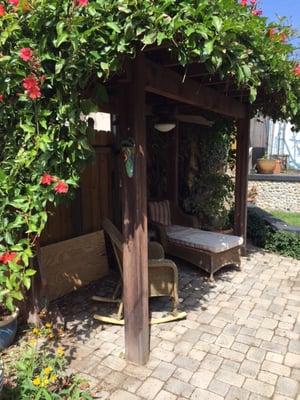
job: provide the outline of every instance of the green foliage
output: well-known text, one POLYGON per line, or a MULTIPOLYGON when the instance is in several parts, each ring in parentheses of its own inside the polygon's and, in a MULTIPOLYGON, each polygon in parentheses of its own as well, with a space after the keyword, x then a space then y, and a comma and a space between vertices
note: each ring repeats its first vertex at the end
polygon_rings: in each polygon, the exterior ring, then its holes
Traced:
POLYGON ((276 252, 282 255, 292 257, 300 260, 300 235, 295 233, 287 232, 282 232, 276 231, 278 232, 272 232, 266 243, 265 248, 270 251, 276 252))
POLYGON ((201 175, 194 178, 193 183, 188 196, 184 201, 184 207, 187 212, 199 217, 201 222, 202 227, 206 227, 209 228, 215 226, 224 227, 228 222, 228 210, 225 203, 231 203, 234 185, 231 178, 225 174, 209 174, 205 175, 201 175))
POLYGON ((185 125, 185 129, 183 129, 182 142, 180 146, 180 156, 185 160, 181 168, 185 171, 184 176, 181 182, 181 196, 184 209, 188 212, 199 217, 202 227, 210 229, 213 228, 223 228, 227 226, 228 222, 228 209, 232 202, 234 185, 230 176, 225 173, 226 168, 234 164, 234 154, 230 147, 234 138, 234 126, 232 122, 221 119, 214 124, 212 128, 206 128, 197 126, 185 125))
POLYGON ((103 82, 114 73, 120 70, 126 57, 134 57, 136 50, 151 44, 167 43, 170 50, 183 66, 194 61, 205 62, 208 71, 233 80, 239 87, 249 91, 253 105, 251 113, 260 111, 274 118, 290 119, 300 125, 300 81, 294 72, 295 63, 290 61, 292 46, 268 35, 268 29, 272 27, 289 35, 292 29, 282 23, 267 24, 267 19, 252 15, 249 8, 240 6, 236 0, 129 0, 90 0, 86 7, 81 5, 79 0, 20 0, 19 6, 12 6, 8 0, 2 0, 6 12, 0 15, 0 220, 0 253, 17 252, 15 260, 0 264, 0 301, 11 311, 30 284, 26 271, 36 243, 47 221, 47 205, 52 202, 56 204, 69 195, 55 192, 52 185, 40 185, 41 174, 47 173, 68 185, 70 194, 76 188, 83 165, 90 155, 85 125, 79 115, 97 109, 106 98, 103 82), (31 48, 32 60, 23 60, 19 53, 22 48, 31 48), (256 93, 265 99, 264 103, 256 102, 256 93), (31 84, 23 80, 31 76, 31 84))
POLYGON ((15 400, 19 399, 26 400, 92 400, 92 396, 85 390, 81 389, 82 381, 77 376, 73 375, 69 376, 65 374, 66 360, 63 354, 63 350, 59 347, 56 351, 45 344, 41 347, 37 346, 34 340, 34 344, 24 343, 16 350, 11 355, 11 359, 10 363, 6 364, 6 368, 9 372, 9 383, 3 387, 3 398, 7 400, 15 400))
POLYGON ((252 240, 253 244, 266 249, 267 250, 286 256, 292 257, 300 260, 300 235, 295 233, 288 232, 282 231, 276 231, 272 230, 270 226, 255 212, 249 210, 248 215, 247 236, 252 240))
POLYGON ((267 225, 265 221, 255 212, 250 209, 248 209, 247 231, 247 235, 251 240, 253 244, 259 247, 265 248, 267 243, 268 242, 271 235, 271 229, 269 225, 267 225))

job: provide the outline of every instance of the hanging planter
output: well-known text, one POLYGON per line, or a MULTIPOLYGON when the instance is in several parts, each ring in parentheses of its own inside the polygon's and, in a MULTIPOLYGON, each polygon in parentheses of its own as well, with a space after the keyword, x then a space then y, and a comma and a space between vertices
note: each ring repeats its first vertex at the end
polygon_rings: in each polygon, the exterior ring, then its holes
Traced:
POLYGON ((121 150, 123 154, 126 173, 129 178, 131 178, 134 176, 135 164, 136 147, 135 142, 133 138, 129 138, 127 139, 122 141, 121 144, 121 150))

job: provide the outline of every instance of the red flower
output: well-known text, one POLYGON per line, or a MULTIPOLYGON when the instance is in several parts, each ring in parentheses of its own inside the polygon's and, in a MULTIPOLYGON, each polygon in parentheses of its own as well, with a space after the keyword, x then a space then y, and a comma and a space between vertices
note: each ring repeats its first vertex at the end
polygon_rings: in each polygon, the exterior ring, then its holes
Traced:
POLYGON ((34 87, 27 91, 29 92, 27 93, 29 98, 33 100, 34 100, 41 97, 41 92, 39 87, 37 86, 34 87))
POLYGON ((4 264, 8 264, 10 262, 14 260, 17 255, 17 253, 15 252, 7 252, 3 253, 0 257, 0 263, 4 264))
POLYGON ((269 28, 268 32, 268 36, 271 37, 272 37, 277 34, 277 32, 276 28, 269 28))
POLYGON ((76 4, 77 6, 86 7, 88 5, 89 1, 90 0, 76 0, 76 4))
POLYGON ((54 186, 54 188, 55 192, 60 194, 65 193, 67 193, 69 188, 69 187, 67 183, 61 180, 54 186))
POLYGON ((41 97, 41 93, 40 88, 38 84, 37 77, 36 79, 35 75, 28 75, 23 81, 23 87, 27 90, 27 94, 29 98, 34 99, 41 97))
POLYGON ((4 16, 6 13, 5 7, 4 4, 0 3, 0 17, 4 16))
POLYGON ((25 78, 24 78, 23 82, 23 86, 26 90, 30 90, 31 89, 37 85, 37 81, 35 76, 34 75, 30 75, 25 78))
POLYGON ((0 94, 0 103, 4 101, 4 95, 2 94, 0 94))
POLYGON ((300 64, 297 64, 294 68, 294 73, 296 77, 300 77, 300 64))
POLYGON ((33 50, 32 52, 31 48, 22 48, 19 53, 20 58, 24 61, 26 62, 31 60, 33 56, 33 50))
POLYGON ((252 10, 252 14, 255 16, 259 16, 262 15, 262 10, 260 9, 254 9, 256 10, 252 10))
POLYGON ((287 40, 288 36, 285 32, 281 32, 279 35, 279 39, 281 42, 285 42, 287 40))
POLYGON ((49 185, 56 180, 55 177, 52 176, 46 173, 45 173, 41 176, 40 183, 44 185, 49 185))
POLYGON ((251 0, 250 3, 252 6, 256 6, 257 2, 257 0, 251 0))
POLYGON ((246 5, 247 7, 248 0, 241 0, 241 6, 245 7, 246 5))
POLYGON ((19 3, 19 0, 9 0, 9 4, 14 5, 12 6, 18 7, 19 3))

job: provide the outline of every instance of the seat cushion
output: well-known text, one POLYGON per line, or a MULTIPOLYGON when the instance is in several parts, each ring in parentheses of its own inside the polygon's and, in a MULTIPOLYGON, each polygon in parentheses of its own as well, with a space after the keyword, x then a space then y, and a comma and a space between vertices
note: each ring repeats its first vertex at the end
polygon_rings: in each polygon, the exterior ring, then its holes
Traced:
POLYGON ((168 226, 171 225, 171 218, 170 205, 168 200, 164 200, 166 201, 154 202, 150 202, 149 205, 149 210, 150 218, 152 222, 158 223, 164 226, 168 226))
POLYGON ((243 238, 237 236, 205 231, 193 228, 176 225, 172 225, 166 228, 166 233, 168 241, 172 243, 178 244, 195 248, 214 253, 217 253, 225 251, 241 245, 243 244, 243 238))

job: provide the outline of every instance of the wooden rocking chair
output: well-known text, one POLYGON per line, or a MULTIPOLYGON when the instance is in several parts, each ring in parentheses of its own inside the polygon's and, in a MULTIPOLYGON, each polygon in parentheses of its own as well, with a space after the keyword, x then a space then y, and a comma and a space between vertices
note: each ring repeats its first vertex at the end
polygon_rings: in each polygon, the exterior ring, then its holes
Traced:
MULTIPOLYGON (((148 253, 149 259, 148 263, 149 279, 149 297, 171 297, 173 308, 171 313, 165 317, 154 319, 156 318, 150 318, 150 324, 158 324, 182 319, 186 317, 186 312, 178 312, 177 308, 179 303, 178 292, 178 272, 177 267, 173 261, 166 259, 163 247, 158 242, 149 242, 148 253)), ((124 239, 122 235, 109 219, 105 219, 102 225, 104 230, 110 239, 120 272, 121 279, 115 290, 112 298, 93 296, 92 299, 101 302, 114 303, 118 306, 116 314, 109 316, 94 315, 94 318, 100 321, 113 324, 124 325, 123 311, 124 309, 122 297, 118 297, 122 291, 123 265, 122 259, 123 255, 123 247, 124 239)))

